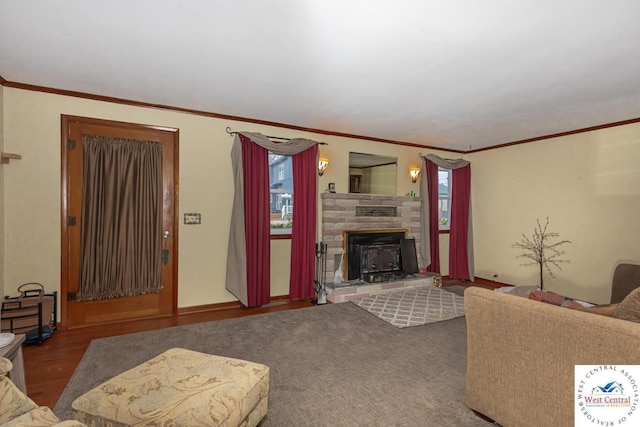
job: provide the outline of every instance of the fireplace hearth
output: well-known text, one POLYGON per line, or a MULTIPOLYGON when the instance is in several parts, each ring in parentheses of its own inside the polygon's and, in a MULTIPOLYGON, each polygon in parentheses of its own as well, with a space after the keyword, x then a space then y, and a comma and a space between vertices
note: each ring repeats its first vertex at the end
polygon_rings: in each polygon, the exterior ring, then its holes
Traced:
POLYGON ((400 256, 401 273, 396 273, 394 269, 385 268, 380 271, 367 271, 371 280, 370 274, 379 274, 373 280, 385 281, 382 286, 389 288, 392 282, 403 281, 399 277, 408 274, 407 280, 413 278, 413 272, 417 272, 421 251, 420 217, 421 211, 421 198, 417 197, 345 193, 323 193, 321 197, 322 201, 322 239, 328 246, 326 269, 331 278, 341 268, 343 285, 361 286, 366 283, 361 267, 361 246, 374 245, 401 245, 400 252, 409 250, 410 256, 400 256), (406 260, 414 260, 407 264, 406 260))
POLYGON ((433 274, 413 274, 408 272, 418 272, 417 259, 420 259, 421 247, 420 216, 422 199, 418 197, 348 193, 332 193, 326 192, 321 194, 322 206, 322 241, 328 244, 327 261, 326 270, 332 275, 342 265, 342 282, 327 282, 327 300, 333 303, 339 303, 358 298, 405 289, 415 289, 433 286, 433 274), (406 243, 411 256, 401 258, 403 273, 408 275, 404 278, 388 280, 374 283, 370 283, 360 278, 361 271, 351 280, 347 274, 349 245, 346 240, 348 232, 372 232, 389 230, 402 232, 397 240, 389 242, 372 241, 362 244, 401 244, 401 252, 405 249, 402 242, 406 243), (406 263, 412 258, 413 262, 406 263))

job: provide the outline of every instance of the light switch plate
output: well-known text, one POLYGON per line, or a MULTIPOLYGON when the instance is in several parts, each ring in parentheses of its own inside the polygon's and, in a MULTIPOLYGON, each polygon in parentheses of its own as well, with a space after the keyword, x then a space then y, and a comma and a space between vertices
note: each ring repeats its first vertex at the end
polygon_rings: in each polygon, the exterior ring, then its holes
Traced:
POLYGON ((184 224, 189 225, 197 225, 201 224, 201 214, 199 213, 184 213, 184 224))

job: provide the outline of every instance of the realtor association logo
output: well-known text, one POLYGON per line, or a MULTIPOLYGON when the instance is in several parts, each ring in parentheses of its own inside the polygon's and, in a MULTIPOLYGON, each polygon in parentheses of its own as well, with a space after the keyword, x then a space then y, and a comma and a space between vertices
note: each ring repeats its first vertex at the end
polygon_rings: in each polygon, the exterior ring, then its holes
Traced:
POLYGON ((635 426, 640 425, 640 417, 637 412, 640 396, 640 365, 576 365, 574 370, 575 390, 575 426, 615 426, 622 425, 635 426))

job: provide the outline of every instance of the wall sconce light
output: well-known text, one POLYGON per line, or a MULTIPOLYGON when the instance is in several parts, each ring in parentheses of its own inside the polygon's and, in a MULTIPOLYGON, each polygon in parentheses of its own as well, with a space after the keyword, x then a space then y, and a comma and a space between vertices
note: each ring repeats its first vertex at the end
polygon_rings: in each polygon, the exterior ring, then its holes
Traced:
POLYGON ((410 168, 409 171, 412 183, 416 183, 421 170, 420 168, 410 168))
POLYGON ((326 169, 329 163, 329 160, 325 158, 320 158, 318 164, 318 172, 319 176, 322 176, 326 169))

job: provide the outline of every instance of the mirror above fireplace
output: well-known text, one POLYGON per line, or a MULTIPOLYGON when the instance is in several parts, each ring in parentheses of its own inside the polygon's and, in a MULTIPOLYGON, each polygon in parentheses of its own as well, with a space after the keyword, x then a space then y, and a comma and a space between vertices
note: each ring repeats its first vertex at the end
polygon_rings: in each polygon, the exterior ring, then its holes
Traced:
POLYGON ((356 193, 391 195, 396 195, 397 171, 397 158, 363 153, 349 152, 349 193, 356 193))

